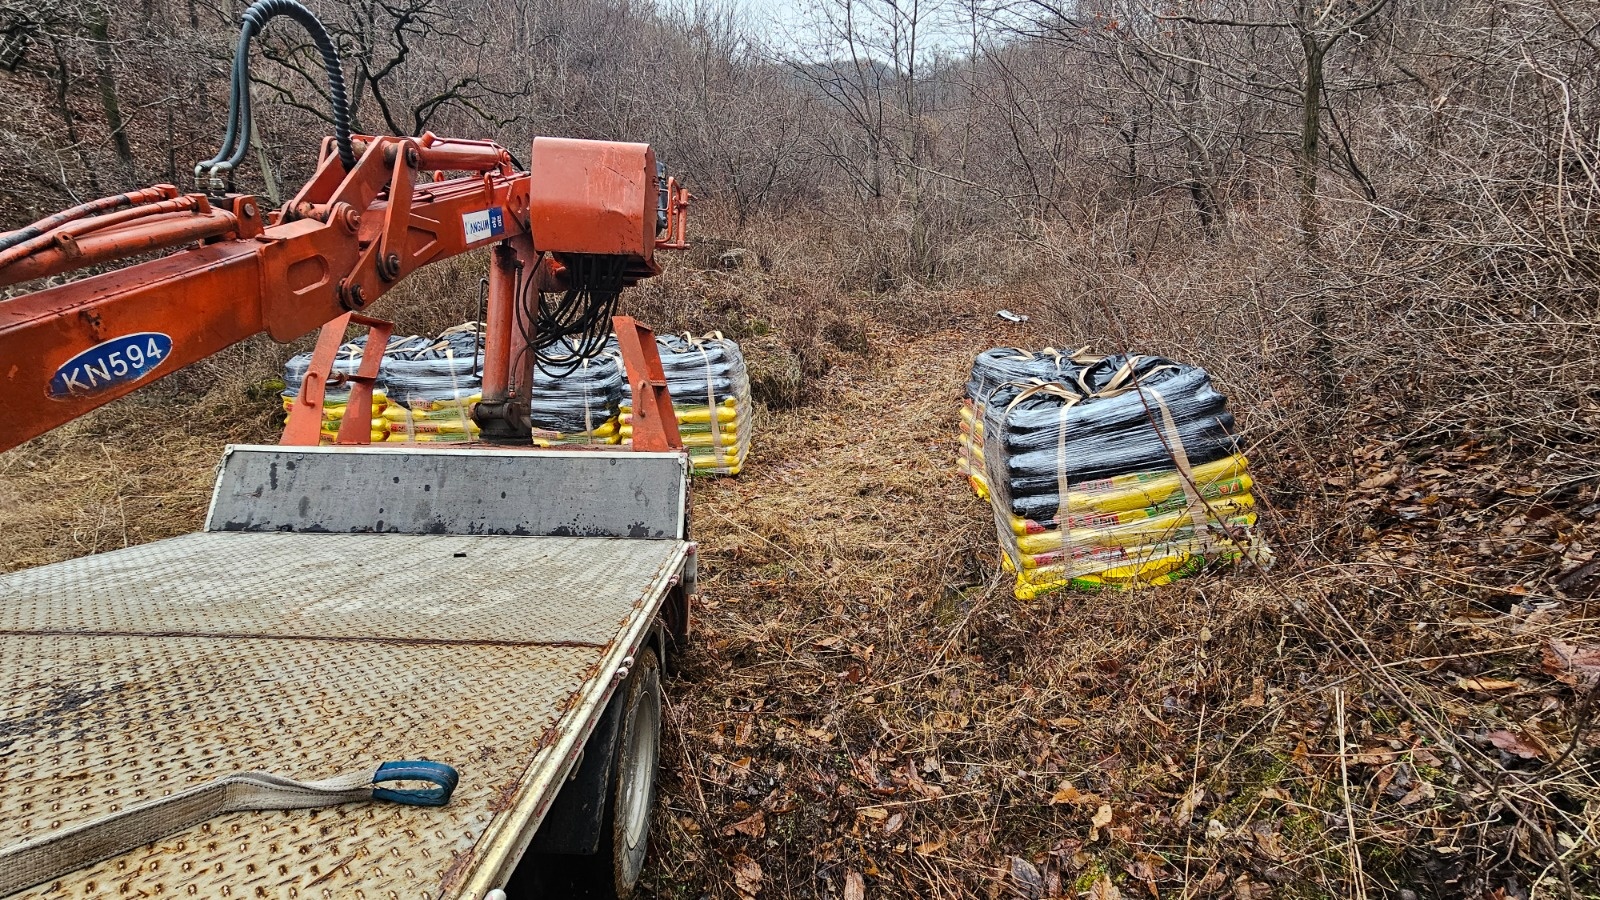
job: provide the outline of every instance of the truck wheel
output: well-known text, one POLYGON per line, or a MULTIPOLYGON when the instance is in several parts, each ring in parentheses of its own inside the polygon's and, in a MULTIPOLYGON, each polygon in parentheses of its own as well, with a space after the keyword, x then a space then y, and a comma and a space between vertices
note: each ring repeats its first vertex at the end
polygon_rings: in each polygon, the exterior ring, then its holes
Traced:
POLYGON ((631 896, 642 872, 655 796, 662 713, 660 657, 655 649, 647 646, 638 652, 631 673, 612 701, 619 715, 600 798, 587 794, 580 805, 592 810, 604 805, 597 849, 592 854, 569 852, 534 852, 525 857, 506 889, 510 898, 593 898, 597 900, 623 900, 631 896))
POLYGON ((630 897, 643 869, 656 794, 656 779, 659 759, 662 710, 660 661, 655 648, 645 647, 640 651, 625 688, 626 704, 618 739, 616 759, 600 851, 593 858, 597 865, 596 882, 606 882, 611 890, 592 894, 605 899, 630 897))

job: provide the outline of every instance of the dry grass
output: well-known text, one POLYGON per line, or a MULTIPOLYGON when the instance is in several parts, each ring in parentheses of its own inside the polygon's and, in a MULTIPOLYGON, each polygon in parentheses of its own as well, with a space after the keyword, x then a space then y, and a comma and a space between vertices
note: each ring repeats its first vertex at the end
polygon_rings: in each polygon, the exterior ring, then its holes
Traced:
POLYGON ((1344 399, 1330 406, 1304 322, 1315 291, 1333 289, 1297 268, 1292 247, 1206 244, 1107 266, 1057 248, 1062 278, 995 291, 902 291, 848 299, 873 325, 870 353, 838 356, 807 406, 763 419, 752 461, 740 480, 703 485, 695 509, 707 567, 699 641, 675 693, 674 744, 652 888, 662 896, 870 896, 1360 896, 1594 896, 1599 785, 1590 688, 1565 683, 1547 660, 1553 644, 1594 645, 1600 632, 1592 605, 1600 476, 1575 449, 1591 420, 1552 408, 1563 387, 1582 397, 1596 357, 1565 342, 1582 324, 1526 321, 1500 308, 1497 328, 1415 327, 1474 318, 1471 305, 1408 292, 1405 265, 1346 292, 1330 335, 1344 399), (989 512, 950 476, 959 388, 972 353, 1011 343, 1159 351, 1206 364, 1236 401, 1281 564, 1272 574, 1238 572, 1131 595, 1064 595, 1026 605, 1012 600, 996 564, 989 512), (1512 381, 1539 386, 1536 407, 1517 404, 1481 386, 1482 402, 1462 409, 1454 390, 1512 381), (999 305, 1035 314, 1035 325, 1003 328, 991 316, 999 305))
POLYGON ((258 383, 270 377, 272 361, 288 354, 266 342, 249 342, 0 456, 0 571, 10 571, 193 531, 202 523, 222 450, 227 443, 274 442, 282 422, 274 392, 258 383))
MULTIPOLYGON (((1241 265, 1239 248, 1203 246, 1188 257, 987 290, 848 294, 789 271, 678 269, 638 292, 631 311, 673 330, 721 327, 745 341, 754 370, 792 373, 792 396, 759 410, 752 458, 740 478, 697 481, 692 523, 703 552, 696 639, 670 684, 666 767, 646 894, 662 897, 906 897, 1079 896, 1534 896, 1595 895, 1596 743, 1585 693, 1543 665, 1549 643, 1597 644, 1591 558, 1600 507, 1592 461, 1573 451, 1571 423, 1500 440, 1438 402, 1388 387, 1392 366, 1351 387, 1347 407, 1324 407, 1294 323, 1303 310, 1266 252, 1241 265), (1016 602, 999 570, 990 511, 953 474, 957 402, 972 354, 991 345, 1049 343, 1165 351, 1212 366, 1246 426, 1279 569, 1202 576, 1161 590, 1016 602), (1020 329, 992 317, 1000 305, 1036 316, 1020 329)), ((176 534, 198 526, 221 445, 276 437, 276 399, 264 384, 290 350, 253 342, 0 458, 0 559, 7 570, 176 534)), ((390 309, 413 329, 466 317, 474 282, 466 269, 420 285, 390 309)))

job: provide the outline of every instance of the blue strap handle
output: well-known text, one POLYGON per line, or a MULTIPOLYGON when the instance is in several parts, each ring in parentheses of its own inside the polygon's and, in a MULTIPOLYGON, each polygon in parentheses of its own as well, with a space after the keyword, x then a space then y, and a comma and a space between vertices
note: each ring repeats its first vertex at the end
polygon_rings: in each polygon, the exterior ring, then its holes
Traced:
POLYGON ((386 761, 378 767, 372 779, 375 786, 372 792, 373 799, 415 806, 437 807, 446 805, 459 781, 457 769, 443 763, 421 760, 386 761), (422 781, 431 783, 436 787, 421 789, 396 789, 376 786, 387 782, 422 781))

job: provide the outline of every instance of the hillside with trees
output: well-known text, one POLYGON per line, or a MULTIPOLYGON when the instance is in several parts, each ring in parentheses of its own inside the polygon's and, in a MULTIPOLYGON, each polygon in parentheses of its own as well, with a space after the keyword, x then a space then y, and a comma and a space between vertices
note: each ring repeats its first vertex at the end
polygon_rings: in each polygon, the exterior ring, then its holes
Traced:
MULTIPOLYGON (((1600 895, 1600 627, 1600 348, 1600 6, 1573 0, 819 0, 780 18, 768 6, 602 0, 307 0, 336 35, 358 132, 495 139, 521 157, 534 134, 645 141, 694 193, 691 249, 623 299, 625 310, 663 331, 721 331, 745 344, 760 410, 751 464, 739 478, 696 484, 695 520, 703 567, 695 646, 669 685, 664 785, 647 874, 650 897, 1591 897, 1600 895), (1009 344, 1155 353, 1206 366, 1238 412, 1276 562, 1142 593, 1012 599, 987 507, 967 494, 953 468, 960 388, 975 352, 1009 344)), ((0 0, 1 228, 16 228, 60 207, 160 181, 195 190, 193 165, 217 151, 225 125, 238 0, 0 0)), ((283 419, 272 381, 293 349, 253 340, 0 458, 0 571, 193 529, 223 443, 275 440, 283 419)), ((269 27, 253 61, 256 137, 236 187, 279 202, 311 174, 330 119, 321 62, 299 31, 269 27)), ((471 318, 483 261, 468 257, 423 271, 373 310, 414 332, 471 318)))

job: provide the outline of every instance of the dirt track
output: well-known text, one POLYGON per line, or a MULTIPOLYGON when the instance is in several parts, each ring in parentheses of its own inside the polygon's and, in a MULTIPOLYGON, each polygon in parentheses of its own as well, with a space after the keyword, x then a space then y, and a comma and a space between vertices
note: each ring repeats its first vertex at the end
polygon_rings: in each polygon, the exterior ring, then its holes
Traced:
MULTIPOLYGON (((997 564, 991 513, 953 473, 957 408, 970 357, 996 338, 952 329, 913 339, 833 374, 816 404, 761 420, 751 462, 740 479, 699 485, 693 527, 706 548, 697 643, 672 691, 674 729, 653 884, 661 896, 826 896, 860 880, 872 896, 968 896, 1013 883, 1011 865, 1047 897, 1121 867, 1121 859, 1156 836, 1142 833, 1149 790, 1188 790, 1187 752, 1169 726, 1152 732, 1147 710, 1116 697, 1149 650, 1157 667, 1175 650, 1192 660, 1201 628, 1225 631, 1241 610, 1211 612, 1195 585, 1148 595, 1124 616, 1130 597, 1062 598, 1023 606, 1013 599, 997 564), (1096 793, 1119 809, 1114 826, 1124 842, 1103 865, 1088 840, 1101 804, 1096 793), (1072 802, 1050 802, 1067 781, 1082 788, 1072 802)), ((1238 670, 1228 678, 1249 693, 1251 674, 1238 670)))

